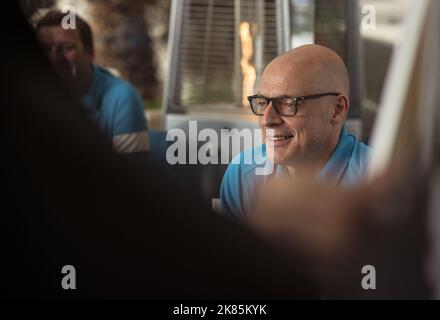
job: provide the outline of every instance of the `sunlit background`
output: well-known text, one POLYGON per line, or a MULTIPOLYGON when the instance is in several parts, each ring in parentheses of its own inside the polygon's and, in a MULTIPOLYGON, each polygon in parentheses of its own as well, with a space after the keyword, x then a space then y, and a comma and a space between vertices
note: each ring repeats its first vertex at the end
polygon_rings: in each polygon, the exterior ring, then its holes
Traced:
POLYGON ((135 85, 142 97, 152 127, 163 130, 173 125, 178 114, 202 114, 206 117, 213 116, 220 120, 235 117, 246 119, 250 115, 247 105, 246 96, 254 93, 265 65, 279 53, 303 44, 318 43, 331 47, 340 54, 348 66, 352 84, 350 117, 353 122, 353 128, 364 140, 368 141, 380 100, 384 79, 392 51, 399 37, 403 20, 407 12, 409 0, 361 0, 357 1, 337 0, 292 0, 288 1, 272 0, 176 0, 173 8, 172 0, 111 0, 21 0, 26 17, 34 23, 50 9, 71 5, 90 23, 94 32, 97 63, 106 67, 135 85), (372 6, 375 11, 375 28, 363 28, 362 23, 365 18, 365 9, 372 6))

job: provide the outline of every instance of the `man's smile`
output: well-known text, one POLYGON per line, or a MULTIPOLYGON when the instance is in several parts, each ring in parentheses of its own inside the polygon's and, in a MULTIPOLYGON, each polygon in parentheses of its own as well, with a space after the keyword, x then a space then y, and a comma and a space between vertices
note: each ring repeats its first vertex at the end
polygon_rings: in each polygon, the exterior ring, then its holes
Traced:
POLYGON ((276 135, 268 135, 266 138, 267 141, 265 142, 267 143, 274 147, 280 147, 289 144, 292 139, 295 136, 292 134, 287 134, 283 135, 279 134, 274 134, 276 135))
POLYGON ((281 136, 283 135, 276 135, 274 136, 270 136, 268 137, 270 141, 281 141, 286 140, 294 137, 292 136, 294 135, 281 136))

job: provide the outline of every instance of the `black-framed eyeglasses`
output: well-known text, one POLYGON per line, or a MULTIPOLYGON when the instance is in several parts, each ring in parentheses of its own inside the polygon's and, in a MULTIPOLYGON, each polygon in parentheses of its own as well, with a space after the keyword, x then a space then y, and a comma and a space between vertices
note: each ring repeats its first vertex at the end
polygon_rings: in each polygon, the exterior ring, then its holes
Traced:
POLYGON ((295 116, 298 110, 298 102, 311 99, 317 99, 326 96, 337 96, 341 93, 331 92, 329 93, 325 93, 305 96, 295 97, 288 97, 268 98, 263 96, 255 95, 247 97, 251 107, 252 111, 255 115, 262 116, 270 102, 272 105, 277 114, 281 116, 295 116))

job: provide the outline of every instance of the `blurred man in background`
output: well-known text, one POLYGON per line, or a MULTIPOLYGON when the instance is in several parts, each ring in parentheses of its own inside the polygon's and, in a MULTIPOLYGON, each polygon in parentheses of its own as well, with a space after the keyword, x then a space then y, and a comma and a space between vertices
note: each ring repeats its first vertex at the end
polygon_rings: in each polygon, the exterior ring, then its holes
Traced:
POLYGON ((149 136, 141 98, 132 85, 116 77, 103 68, 97 66, 94 62, 94 49, 92 29, 79 15, 75 17, 76 29, 65 28, 62 23, 66 15, 58 11, 50 11, 37 23, 37 31, 38 39, 50 60, 56 72, 78 96, 82 97, 83 104, 92 117, 112 142, 114 151, 125 153, 149 151, 149 136))

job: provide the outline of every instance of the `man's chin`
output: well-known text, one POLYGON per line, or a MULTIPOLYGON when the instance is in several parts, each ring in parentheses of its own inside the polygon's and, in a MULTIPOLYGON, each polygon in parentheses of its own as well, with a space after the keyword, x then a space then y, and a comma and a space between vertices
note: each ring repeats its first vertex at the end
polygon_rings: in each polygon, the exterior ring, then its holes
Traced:
POLYGON ((275 165, 289 166, 298 164, 300 162, 298 156, 299 155, 293 155, 290 153, 280 152, 276 152, 276 151, 271 155, 270 151, 267 155, 269 161, 275 165))
POLYGON ((55 70, 55 71, 59 77, 63 80, 67 81, 71 81, 73 80, 73 76, 71 72, 66 70, 55 70))
POLYGON ((267 155, 268 159, 272 164, 277 165, 284 165, 285 159, 284 158, 283 156, 276 153, 272 153, 270 151, 267 155))

